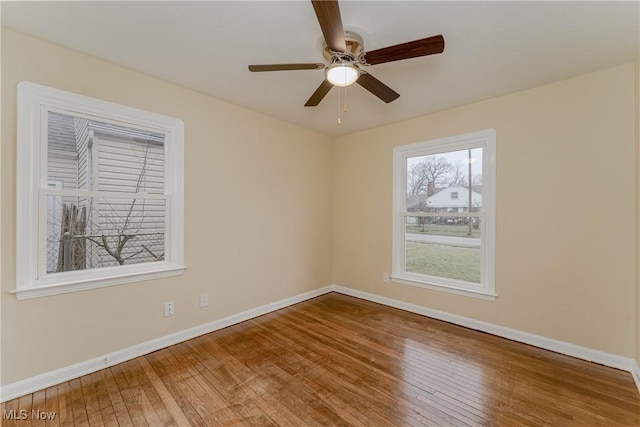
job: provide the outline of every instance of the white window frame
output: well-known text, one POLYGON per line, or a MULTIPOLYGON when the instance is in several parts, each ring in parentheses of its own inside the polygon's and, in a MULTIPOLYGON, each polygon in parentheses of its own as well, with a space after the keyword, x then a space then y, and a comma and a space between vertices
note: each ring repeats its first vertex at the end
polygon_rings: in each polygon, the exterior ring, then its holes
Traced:
POLYGON ((489 300, 494 300, 497 296, 495 292, 495 180, 496 158, 496 132, 493 128, 481 131, 395 147, 393 151, 393 191, 392 282, 489 300), (453 279, 409 272, 405 271, 405 218, 418 216, 431 217, 462 216, 458 214, 415 212, 408 212, 406 207, 407 165, 408 158, 465 150, 470 148, 483 148, 482 207, 480 212, 466 213, 466 216, 480 217, 481 235, 481 275, 480 284, 453 279))
POLYGON ((185 271, 183 250, 184 232, 184 184, 184 125, 181 120, 28 82, 18 83, 17 186, 16 249, 17 253, 16 286, 12 292, 20 299, 39 297, 180 275, 185 271), (96 197, 99 193, 85 189, 62 190, 45 190, 47 186, 47 118, 49 110, 110 123, 118 124, 165 134, 165 193, 160 197, 166 199, 165 260, 161 261, 75 271, 43 274, 39 267, 46 256, 46 212, 48 195, 75 195, 82 193, 87 196, 96 197))

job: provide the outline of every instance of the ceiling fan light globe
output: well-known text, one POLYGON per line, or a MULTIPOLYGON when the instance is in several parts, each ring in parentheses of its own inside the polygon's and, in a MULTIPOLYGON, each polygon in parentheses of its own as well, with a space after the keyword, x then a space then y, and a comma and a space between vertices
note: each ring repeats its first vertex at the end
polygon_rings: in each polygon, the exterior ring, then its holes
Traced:
POLYGON ((332 85, 342 87, 348 86, 356 82, 358 78, 360 73, 358 69, 353 64, 345 63, 339 63, 329 66, 326 70, 326 78, 332 85))

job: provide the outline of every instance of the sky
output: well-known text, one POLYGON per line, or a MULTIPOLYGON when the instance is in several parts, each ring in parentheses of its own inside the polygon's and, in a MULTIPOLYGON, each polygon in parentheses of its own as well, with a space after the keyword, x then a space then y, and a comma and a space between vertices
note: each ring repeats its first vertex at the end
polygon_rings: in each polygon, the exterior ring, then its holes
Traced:
MULTIPOLYGON (((459 151, 438 153, 415 157, 407 158, 407 170, 409 170, 417 163, 429 157, 445 157, 452 165, 457 166, 458 164, 463 168, 463 173, 468 174, 468 160, 469 156, 467 148, 459 151)), ((482 166, 483 162, 482 155, 482 148, 476 148, 471 150, 472 172, 472 176, 482 173, 482 166)))

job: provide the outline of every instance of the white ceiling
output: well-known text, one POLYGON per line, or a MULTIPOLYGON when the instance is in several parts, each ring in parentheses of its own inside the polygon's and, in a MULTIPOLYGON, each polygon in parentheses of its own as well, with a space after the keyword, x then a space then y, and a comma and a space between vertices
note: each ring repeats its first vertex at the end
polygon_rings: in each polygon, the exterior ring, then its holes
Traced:
POLYGON ((640 2, 597 2, 518 2, 344 1, 340 3, 344 29, 357 32, 363 37, 366 51, 438 34, 445 37, 445 50, 443 54, 371 66, 367 71, 402 95, 395 101, 387 105, 357 85, 347 88, 349 109, 338 126, 338 91, 335 87, 317 108, 302 106, 323 80, 323 70, 249 73, 247 64, 302 62, 322 62, 322 35, 310 1, 289 1, 107 2, 6 2, 2 3, 2 25, 9 28, 178 84, 246 108, 329 135, 341 135, 504 94, 635 60, 639 54, 640 2))

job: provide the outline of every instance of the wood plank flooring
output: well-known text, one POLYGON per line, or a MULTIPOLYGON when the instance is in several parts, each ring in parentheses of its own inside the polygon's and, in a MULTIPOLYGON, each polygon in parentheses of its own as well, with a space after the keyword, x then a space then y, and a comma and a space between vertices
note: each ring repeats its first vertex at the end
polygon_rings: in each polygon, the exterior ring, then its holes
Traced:
POLYGON ((3 415, 28 413, 27 420, 4 420, 3 426, 218 426, 241 425, 274 426, 495 426, 568 426, 617 425, 640 426, 640 396, 629 373, 590 363, 468 329, 335 293, 330 294, 200 337, 3 404, 3 415), (57 413, 53 420, 40 420, 32 417, 32 410, 57 413))

